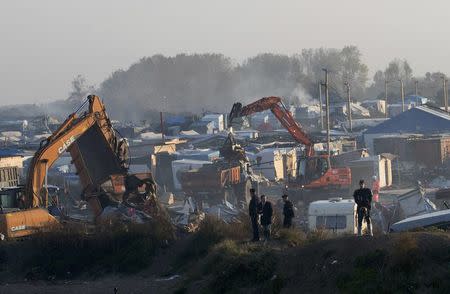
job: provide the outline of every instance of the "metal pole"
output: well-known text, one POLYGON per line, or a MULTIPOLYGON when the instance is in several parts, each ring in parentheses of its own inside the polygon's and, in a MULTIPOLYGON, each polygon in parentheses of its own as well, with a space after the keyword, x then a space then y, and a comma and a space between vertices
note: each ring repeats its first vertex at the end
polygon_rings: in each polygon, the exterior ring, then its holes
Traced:
POLYGON ((165 143, 164 128, 163 116, 163 112, 161 110, 160 115, 160 121, 161 131, 162 141, 163 145, 165 143))
POLYGON ((327 148, 328 156, 330 157, 331 154, 330 149, 330 125, 329 106, 329 100, 328 81, 328 71, 327 69, 323 69, 323 70, 325 73, 325 82, 324 87, 325 85, 326 106, 326 117, 327 135, 327 148))
POLYGON ((445 91, 444 89, 445 97, 445 111, 448 112, 448 93, 447 84, 448 80, 446 78, 445 80, 445 91))
POLYGON ((319 100, 320 106, 320 122, 321 130, 325 129, 324 128, 323 113, 323 109, 322 92, 322 84, 320 80, 318 83, 319 100))
POLYGON ((343 83, 345 84, 347 93, 347 113, 349 122, 349 126, 351 132, 352 130, 352 116, 351 105, 350 88, 350 84, 347 82, 343 83))
POLYGON ((400 81, 401 91, 402 109, 402 112, 406 111, 405 110, 404 95, 404 86, 403 81, 402 79, 398 80, 400 81))
POLYGON ((445 109, 446 112, 448 112, 448 100, 447 96, 448 92, 447 85, 447 81, 445 76, 442 76, 443 84, 443 105, 445 109))
POLYGON ((415 85, 415 96, 418 96, 418 81, 416 80, 414 81, 415 85))
POLYGON ((389 81, 385 80, 385 118, 388 118, 388 107, 387 86, 388 82, 389 81))
POLYGON ((160 113, 160 123, 161 131, 162 143, 165 144, 164 126, 164 124, 163 113, 168 111, 167 100, 166 96, 163 96, 162 99, 162 109, 160 113))
POLYGON ((44 207, 48 207, 48 160, 45 159, 44 161, 45 165, 45 169, 44 186, 44 207))

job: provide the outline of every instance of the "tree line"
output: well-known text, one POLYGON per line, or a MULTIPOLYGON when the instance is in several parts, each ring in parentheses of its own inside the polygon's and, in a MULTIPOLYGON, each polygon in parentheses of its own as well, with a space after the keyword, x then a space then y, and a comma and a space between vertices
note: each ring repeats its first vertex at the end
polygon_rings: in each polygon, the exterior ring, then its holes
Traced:
POLYGON ((332 102, 343 101, 343 82, 350 82, 353 99, 357 100, 381 98, 385 96, 385 81, 388 81, 388 96, 392 104, 400 98, 398 80, 403 79, 406 95, 414 93, 415 81, 418 81, 419 94, 440 101, 443 95, 441 72, 428 73, 420 77, 414 77, 412 68, 406 60, 395 59, 388 64, 385 69, 376 71, 372 78, 369 78, 369 69, 362 59, 362 54, 356 46, 347 46, 341 49, 323 48, 302 50, 300 54, 288 55, 265 53, 248 58, 239 63, 222 54, 181 54, 171 57, 158 54, 143 58, 125 70, 115 71, 97 87, 93 87, 81 76, 76 77, 72 83, 72 88, 67 101, 71 104, 76 104, 88 94, 94 92, 104 99, 109 111, 115 118, 125 120, 137 120, 146 119, 149 114, 158 111, 199 113, 203 111, 227 112, 235 101, 247 103, 262 97, 272 95, 285 97, 289 103, 300 104, 313 102, 318 96, 318 85, 324 78, 323 67, 330 71, 330 97, 332 102))

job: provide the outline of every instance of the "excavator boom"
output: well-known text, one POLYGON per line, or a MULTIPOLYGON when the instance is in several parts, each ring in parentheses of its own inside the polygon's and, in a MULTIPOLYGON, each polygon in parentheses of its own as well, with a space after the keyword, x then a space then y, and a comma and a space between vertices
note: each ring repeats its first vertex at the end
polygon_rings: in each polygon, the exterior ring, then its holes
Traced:
MULTIPOLYGON (((81 156, 79 156, 79 149, 72 148, 78 139, 91 130, 96 124, 103 134, 99 137, 106 139, 106 143, 110 149, 110 153, 114 153, 113 157, 119 156, 116 153, 117 140, 103 104, 98 96, 90 95, 82 105, 64 121, 58 129, 50 136, 46 139, 42 141, 40 147, 30 163, 25 190, 26 200, 25 207, 46 207, 48 204, 48 193, 46 190, 46 177, 49 169, 60 156, 66 151, 70 151, 72 157, 77 169, 78 174, 82 177, 81 181, 88 182, 89 177, 83 169, 86 163, 83 164, 81 156), (78 117, 79 110, 89 102, 89 107, 88 111, 78 117)), ((83 187, 90 183, 82 183, 83 187)))
POLYGON ((29 170, 25 195, 28 195, 26 206, 29 207, 34 207, 47 206, 48 202, 45 195, 46 194, 44 182, 49 169, 53 164, 67 149, 71 144, 77 140, 77 138, 94 124, 96 120, 93 116, 87 116, 82 119, 77 121, 71 118, 72 126, 67 132, 62 132, 57 136, 47 141, 48 142, 39 149, 32 161, 29 170))
POLYGON ((30 163, 26 184, 24 188, 6 190, 2 191, 13 205, 7 208, 8 212, 4 213, 3 206, 0 215, 0 235, 12 238, 27 236, 41 230, 48 229, 58 224, 58 220, 47 211, 49 204, 49 196, 47 178, 48 171, 55 162, 64 152, 69 151, 76 169, 83 191, 83 196, 96 217, 100 215, 105 205, 109 205, 110 196, 118 201, 125 200, 125 195, 136 194, 145 184, 145 194, 154 193, 156 189, 151 173, 145 173, 132 175, 128 174, 127 162, 128 148, 125 140, 118 141, 103 104, 98 96, 90 95, 84 103, 62 123, 60 127, 41 143, 30 163), (107 191, 102 187, 110 179, 112 192, 107 191), (89 110, 80 115, 80 110, 89 102, 89 110))
POLYGON ((293 117, 290 111, 284 105, 280 97, 271 96, 262 98, 259 100, 243 107, 241 103, 235 103, 229 115, 229 122, 232 123, 233 119, 249 115, 267 110, 270 110, 279 121, 297 142, 306 146, 306 156, 313 156, 314 154, 313 142, 312 141, 299 124, 293 117))
POLYGON ((235 118, 246 116, 259 112, 270 110, 279 121, 297 142, 305 145, 305 155, 299 163, 297 178, 293 184, 305 188, 310 188, 315 189, 319 188, 338 187, 340 188, 347 187, 351 184, 351 173, 349 168, 331 168, 329 157, 325 155, 315 156, 314 151, 314 144, 307 134, 302 128, 300 124, 294 119, 291 113, 282 102, 280 97, 271 96, 265 97, 245 106, 240 103, 235 103, 229 115, 229 123, 231 124, 235 118))

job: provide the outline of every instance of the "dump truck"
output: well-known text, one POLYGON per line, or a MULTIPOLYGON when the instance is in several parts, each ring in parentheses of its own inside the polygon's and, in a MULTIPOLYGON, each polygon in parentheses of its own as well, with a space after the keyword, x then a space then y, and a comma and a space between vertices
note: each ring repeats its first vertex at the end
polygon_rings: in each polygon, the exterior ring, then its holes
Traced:
POLYGON ((58 219, 48 212, 49 198, 48 171, 56 160, 66 151, 70 153, 83 189, 82 199, 86 200, 96 218, 102 213, 104 207, 113 203, 121 202, 123 195, 137 194, 145 186, 145 191, 149 193, 155 193, 156 189, 151 173, 138 175, 128 174, 127 148, 126 141, 118 139, 109 119, 104 105, 98 96, 90 95, 82 105, 73 113, 47 138, 41 141, 40 145, 30 163, 25 186, 11 189, 1 195, 0 234, 7 238, 14 238, 27 236, 38 231, 50 229, 59 223, 58 219), (88 110, 80 114, 81 110, 88 104, 88 110))
POLYGON ((180 181, 182 188, 186 195, 192 197, 201 208, 202 203, 217 204, 226 201, 234 205, 241 206, 247 205, 251 199, 250 190, 253 185, 250 168, 243 148, 236 142, 231 132, 220 150, 221 158, 209 164, 205 164, 200 168, 182 172, 180 175, 180 181))

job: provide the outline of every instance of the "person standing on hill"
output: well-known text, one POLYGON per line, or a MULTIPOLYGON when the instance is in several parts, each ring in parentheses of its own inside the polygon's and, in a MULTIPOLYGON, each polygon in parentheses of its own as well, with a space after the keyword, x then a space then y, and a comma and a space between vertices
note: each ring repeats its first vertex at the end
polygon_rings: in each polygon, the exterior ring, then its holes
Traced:
POLYGON ((284 203, 283 208, 283 213, 284 217, 283 222, 283 227, 286 228, 290 228, 292 225, 292 220, 294 217, 295 216, 294 211, 294 207, 292 203, 288 198, 288 195, 284 194, 282 197, 284 203))
POLYGON ((370 216, 370 212, 372 200, 373 195, 371 189, 365 187, 365 183, 362 178, 359 182, 360 188, 354 191, 353 197, 357 205, 358 227, 358 236, 362 236, 362 222, 365 218, 367 226, 369 236, 373 236, 371 220, 370 216))
POLYGON ((255 189, 251 188, 250 190, 251 198, 249 205, 249 214, 251 222, 251 224, 253 232, 253 237, 252 241, 254 242, 259 241, 260 238, 259 234, 258 215, 259 210, 260 202, 255 192, 255 189))
POLYGON ((265 241, 270 240, 271 230, 272 221, 273 215, 273 207, 271 202, 267 200, 265 195, 261 195, 261 201, 259 207, 259 212, 261 215, 261 224, 263 228, 264 238, 265 236, 265 241))

